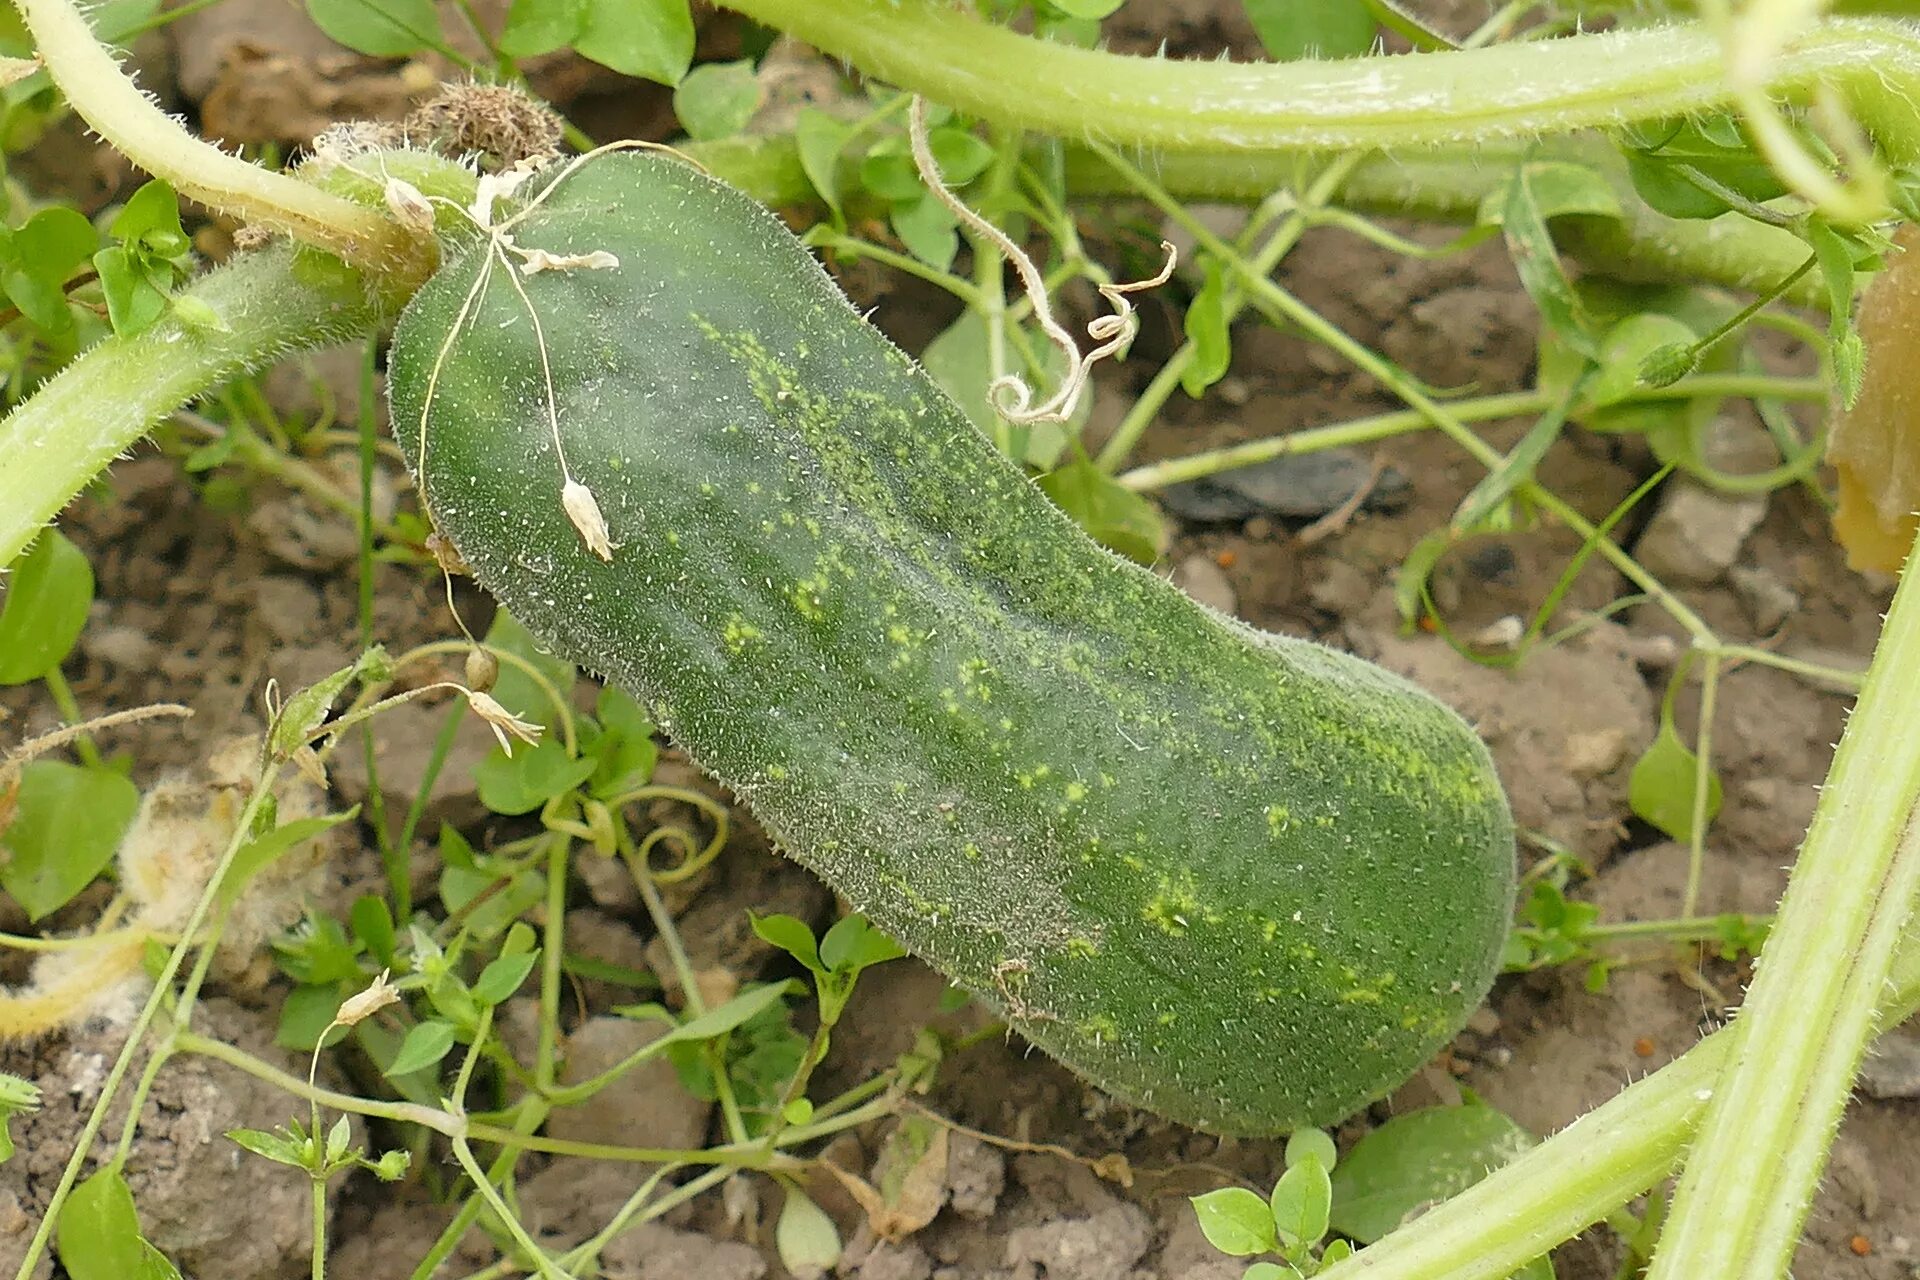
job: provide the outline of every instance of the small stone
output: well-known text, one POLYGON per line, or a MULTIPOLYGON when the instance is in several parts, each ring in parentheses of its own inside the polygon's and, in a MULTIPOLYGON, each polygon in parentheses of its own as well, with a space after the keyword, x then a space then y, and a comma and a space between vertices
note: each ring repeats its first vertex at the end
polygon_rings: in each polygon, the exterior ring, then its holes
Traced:
POLYGON ((1747 611, 1756 629, 1761 632, 1772 632, 1802 605, 1800 596, 1771 572, 1757 567, 1735 566, 1728 571, 1728 580, 1747 611))
POLYGON ((1412 487, 1408 476, 1388 466, 1376 478, 1374 464, 1365 456, 1352 450, 1327 449, 1309 453, 1285 454, 1262 463, 1168 486, 1159 496, 1166 507, 1185 520, 1202 523, 1227 522, 1264 514, 1297 520, 1314 520, 1340 508, 1369 483, 1363 509, 1389 512, 1404 506, 1412 487))
POLYGON ((1154 1237, 1147 1215, 1134 1204, 1117 1203, 1090 1216, 1060 1219, 1012 1231, 1006 1239, 1005 1262, 1014 1269, 1036 1264, 1050 1280, 1107 1280, 1124 1275, 1146 1252, 1154 1237))
POLYGON ((1215 395, 1223 402, 1234 407, 1244 406, 1251 399, 1251 388, 1245 379, 1234 375, 1229 375, 1221 380, 1214 389, 1215 395))
POLYGON ((1233 616, 1237 607, 1237 597, 1227 577, 1214 560, 1207 556, 1197 554, 1188 557, 1177 566, 1172 575, 1173 582, 1195 600, 1223 614, 1233 616))
POLYGON ((1572 733, 1567 736, 1563 753, 1563 762, 1568 772, 1576 777, 1597 777, 1610 771, 1623 760, 1627 745, 1626 736, 1616 728, 1591 732, 1572 733))
POLYGON ((985 1143, 960 1133, 950 1134, 948 1167, 949 1205, 959 1216, 982 1221, 994 1214, 1005 1185, 1006 1161, 1002 1153, 985 1143))
POLYGON ((1497 1012, 1485 1005, 1474 1011, 1467 1020, 1466 1029, 1474 1034, 1487 1037, 1498 1033, 1502 1025, 1502 1020, 1497 1012))
POLYGON ((1766 514, 1765 497, 1725 497, 1698 485, 1684 482, 1671 485, 1661 505, 1634 548, 1634 555, 1651 574, 1670 583, 1703 585, 1716 581, 1733 566, 1747 537, 1766 514))
POLYGON ((1885 1032, 1876 1040, 1862 1063, 1859 1075, 1860 1087, 1871 1096, 1883 1100, 1920 1097, 1920 1037, 1904 1027, 1885 1032))

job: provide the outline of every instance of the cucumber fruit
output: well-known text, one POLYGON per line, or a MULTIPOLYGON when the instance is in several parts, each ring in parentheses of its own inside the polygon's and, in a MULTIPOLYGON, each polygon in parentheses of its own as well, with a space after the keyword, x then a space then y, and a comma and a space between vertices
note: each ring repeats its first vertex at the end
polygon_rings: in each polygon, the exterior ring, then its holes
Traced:
POLYGON ((512 279, 482 246, 458 246, 400 319, 390 357, 392 416, 433 516, 484 586, 557 652, 642 697, 667 733, 747 804, 781 845, 911 950, 1000 1009, 1022 1034, 1121 1099, 1204 1130, 1269 1134, 1338 1119, 1397 1085, 1456 1031, 1490 986, 1509 920, 1515 874, 1511 816, 1482 744, 1456 715, 1418 689, 1356 657, 1242 627, 1094 544, 989 443, 931 380, 857 314, 796 238, 755 202, 669 157, 624 153, 599 156, 560 181, 510 233, 521 249, 618 256, 617 270, 548 270, 512 279), (603 561, 563 510, 546 376, 569 474, 593 492, 615 550, 603 561))

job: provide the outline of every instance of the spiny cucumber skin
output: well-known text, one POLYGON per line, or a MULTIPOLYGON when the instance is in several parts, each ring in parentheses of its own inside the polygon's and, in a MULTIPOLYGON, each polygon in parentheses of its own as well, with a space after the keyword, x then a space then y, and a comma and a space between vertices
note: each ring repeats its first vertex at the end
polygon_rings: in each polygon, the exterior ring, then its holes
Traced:
POLYGON ((614 252, 618 270, 543 272, 523 279, 545 331, 568 465, 594 493, 618 550, 603 564, 567 520, 530 316, 498 267, 452 347, 447 338, 485 255, 455 257, 414 300, 397 329, 390 368, 394 422, 434 517, 487 588, 558 653, 642 696, 665 731, 745 802, 784 848, 912 950, 1001 1009, 1024 1035, 1121 1099, 1205 1130, 1266 1135, 1339 1119, 1400 1083, 1460 1026, 1490 985, 1508 923, 1515 877, 1511 816, 1482 744, 1456 715, 1413 686, 1350 655, 1244 628, 1092 543, 980 435, 948 397, 856 313, 795 238, 749 199, 664 156, 607 155, 582 168, 512 233, 518 243, 560 253, 614 252), (429 377, 444 359, 418 457, 429 377))

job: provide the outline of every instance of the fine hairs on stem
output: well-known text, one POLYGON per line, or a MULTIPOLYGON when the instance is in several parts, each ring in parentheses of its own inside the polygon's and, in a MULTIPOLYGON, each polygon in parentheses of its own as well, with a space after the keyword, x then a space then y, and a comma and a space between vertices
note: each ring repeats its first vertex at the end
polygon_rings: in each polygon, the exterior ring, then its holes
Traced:
POLYGON ((1095 346, 1083 355, 1074 336, 1053 316, 1043 275, 1028 255, 1006 234, 959 199, 946 184, 931 149, 923 97, 913 97, 909 114, 909 136, 916 168, 934 195, 964 225, 990 242, 1016 269, 1033 310, 1035 321, 1067 361, 1068 374, 1051 397, 1036 405, 1031 388, 1016 374, 1005 374, 989 383, 988 398, 1004 419, 1015 425, 1070 421, 1079 403, 1094 364, 1119 352, 1132 341, 1136 327, 1133 302, 1127 295, 1164 285, 1171 277, 1178 256, 1171 242, 1160 242, 1166 257, 1162 270, 1152 278, 1124 284, 1100 283, 1095 287, 1113 309, 1111 313, 1093 318, 1086 329, 1095 346))

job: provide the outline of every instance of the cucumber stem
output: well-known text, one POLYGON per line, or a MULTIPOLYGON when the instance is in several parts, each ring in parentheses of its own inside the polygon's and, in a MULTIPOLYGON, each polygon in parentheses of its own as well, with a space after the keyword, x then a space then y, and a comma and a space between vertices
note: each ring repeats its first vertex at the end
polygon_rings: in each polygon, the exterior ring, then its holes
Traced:
MULTIPOLYGON (((990 121, 1069 138, 1101 140, 1110 146, 1239 152, 1275 149, 1418 149, 1604 128, 1723 109, 1736 105, 1719 37, 1703 24, 1679 24, 1463 50, 1339 61, 1239 64, 1120 56, 1018 35, 953 6, 892 0, 724 0, 725 6, 801 39, 875 77, 990 121)), ((1764 68, 1756 85, 1781 102, 1807 102, 1826 85, 1837 91, 1897 165, 1920 157, 1920 124, 1910 104, 1920 97, 1920 34, 1898 20, 1836 19, 1814 26, 1764 68)))
POLYGON ((1910 715, 1911 674, 1920 664, 1920 574, 1905 574, 1899 587, 1758 968, 1735 1026, 1734 1053, 1715 1093, 1649 1273, 1653 1280, 1725 1275, 1760 1280, 1784 1276, 1866 1043, 1875 1029, 1875 1010, 1920 883, 1920 829, 1911 825, 1920 790, 1920 736, 1910 715))
POLYGON ((198 280, 185 294, 209 306, 225 328, 195 328, 170 314, 135 338, 108 338, 79 356, 0 423, 0 537, 0 567, 9 564, 61 508, 165 416, 205 390, 293 352, 345 340, 373 329, 382 317, 356 276, 333 264, 312 263, 319 271, 297 270, 295 248, 275 246, 238 259, 198 280))
POLYGON ((251 223, 281 231, 377 274, 422 279, 432 266, 433 241, 418 239, 376 211, 226 153, 191 134, 137 87, 99 40, 71 0, 20 0, 17 7, 35 43, 38 55, 71 105, 95 132, 141 169, 170 183, 178 192, 251 223))

